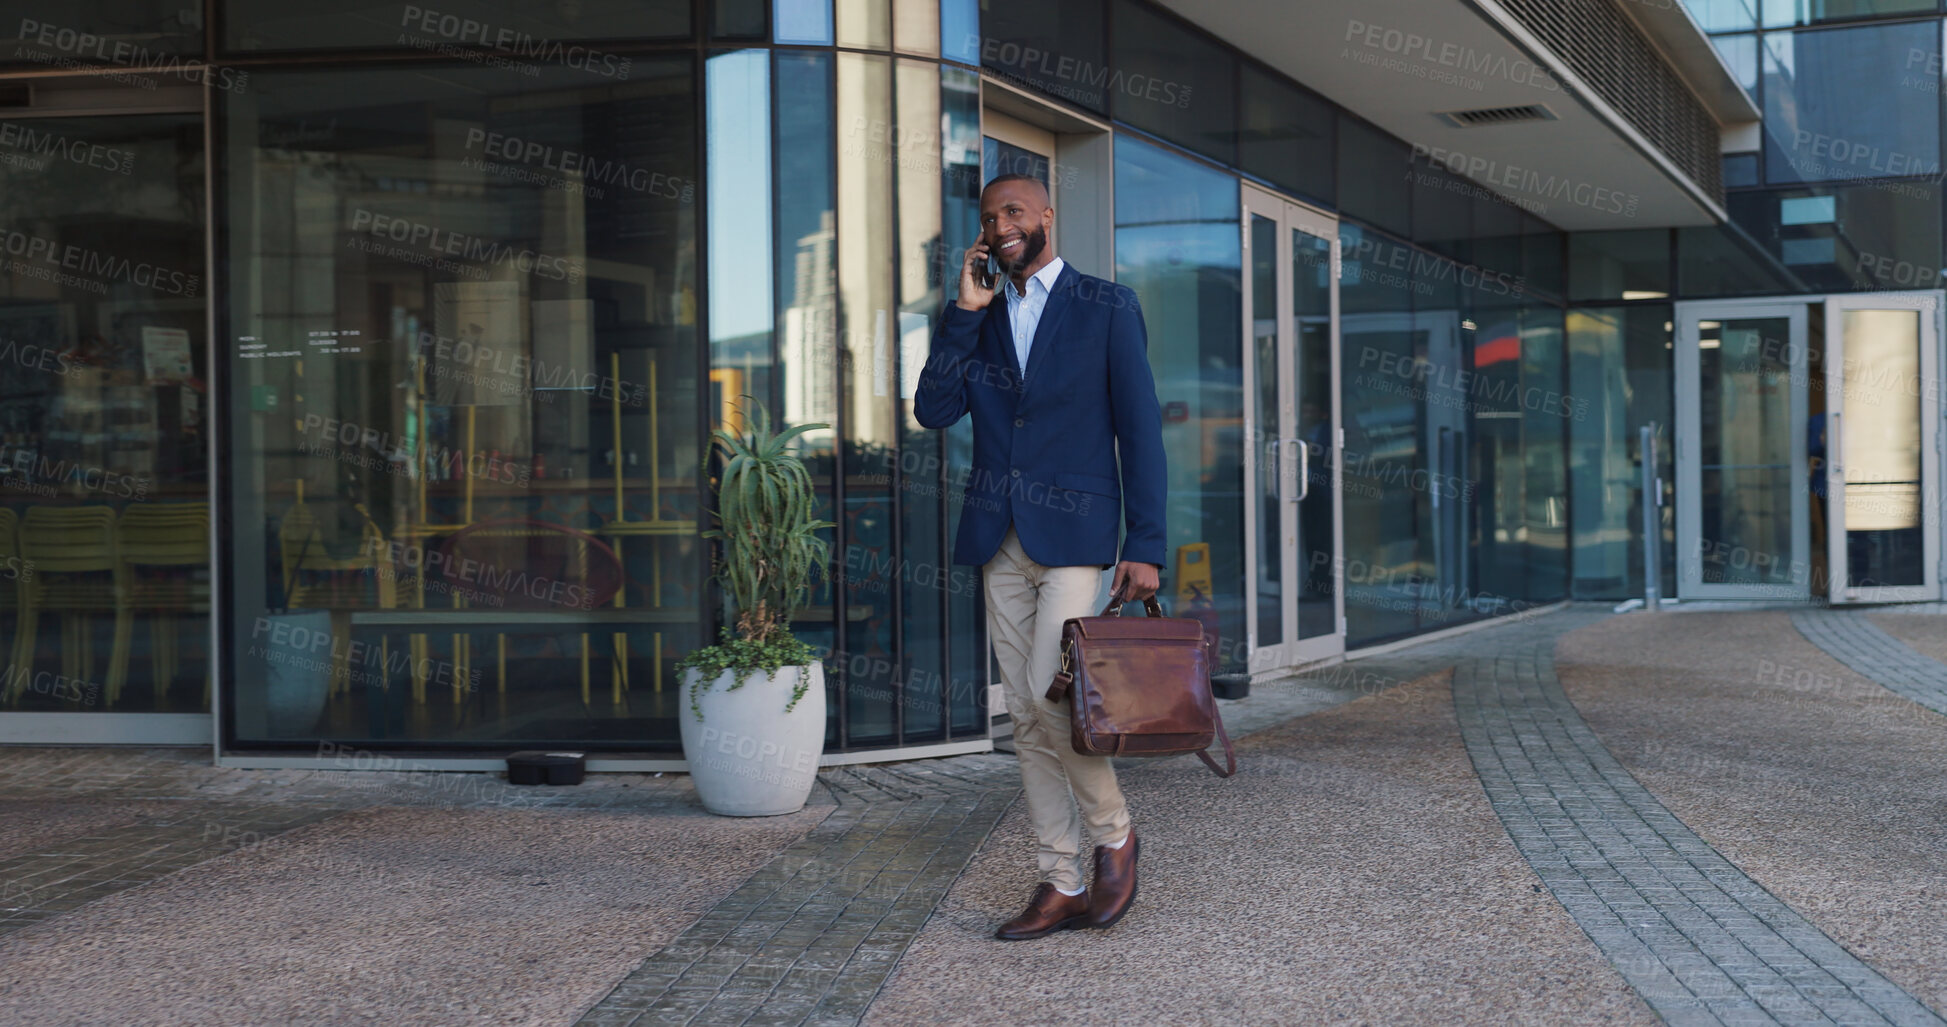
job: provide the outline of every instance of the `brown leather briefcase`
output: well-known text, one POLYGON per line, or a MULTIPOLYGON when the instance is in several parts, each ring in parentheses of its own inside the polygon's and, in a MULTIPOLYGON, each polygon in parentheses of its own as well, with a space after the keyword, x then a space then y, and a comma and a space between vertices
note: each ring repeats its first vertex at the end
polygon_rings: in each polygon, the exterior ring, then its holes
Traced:
POLYGON ((1193 752, 1220 777, 1232 776, 1237 768, 1234 753, 1217 711, 1210 686, 1215 640, 1196 619, 1164 617, 1154 596, 1144 600, 1147 617, 1120 617, 1123 600, 1118 596, 1097 616, 1067 619, 1063 626, 1061 667, 1045 695, 1051 701, 1070 700, 1072 745, 1080 754, 1106 756, 1166 756, 1193 752), (1207 751, 1215 740, 1221 740, 1227 764, 1221 768, 1207 751))

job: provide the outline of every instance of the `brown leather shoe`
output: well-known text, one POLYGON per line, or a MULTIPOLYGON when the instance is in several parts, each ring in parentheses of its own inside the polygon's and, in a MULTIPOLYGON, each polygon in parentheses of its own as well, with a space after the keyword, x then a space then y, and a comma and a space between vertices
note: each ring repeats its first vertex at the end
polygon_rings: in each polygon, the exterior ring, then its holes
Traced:
POLYGON ((1037 888, 1027 909, 1019 916, 1000 926, 995 933, 996 938, 1012 941, 1037 938, 1058 930, 1082 927, 1090 910, 1088 892, 1072 896, 1063 895, 1053 884, 1043 882, 1037 888))
POLYGON ((1090 928, 1106 928, 1114 925, 1126 914, 1137 893, 1137 861, 1140 843, 1132 827, 1126 843, 1119 848, 1100 846, 1095 847, 1095 870, 1093 880, 1088 890, 1089 910, 1084 926, 1090 928))

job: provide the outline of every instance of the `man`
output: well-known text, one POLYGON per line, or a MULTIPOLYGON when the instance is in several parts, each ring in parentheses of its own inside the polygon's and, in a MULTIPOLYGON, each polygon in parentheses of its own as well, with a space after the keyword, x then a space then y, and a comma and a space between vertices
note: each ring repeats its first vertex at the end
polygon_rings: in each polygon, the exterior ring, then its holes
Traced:
POLYGON ((954 563, 981 565, 990 629, 1036 836, 1041 880, 1025 912, 995 931, 1003 941, 1036 938, 1060 929, 1111 926, 1125 914, 1136 893, 1137 840, 1109 758, 1082 756, 1072 749, 1067 708, 1043 697, 1059 665, 1063 621, 1096 613, 1101 571, 1114 563, 1113 589, 1130 601, 1155 595, 1164 556, 1165 456, 1142 315, 1132 290, 1069 269, 1047 246, 1054 218, 1045 185, 1028 175, 1002 175, 981 194, 981 238, 964 256, 957 298, 942 314, 914 399, 914 415, 925 428, 946 428, 972 413, 974 460, 953 555, 954 563), (1083 887, 1081 853, 1084 822, 1095 844, 1093 885, 1083 887), (991 253, 1005 279, 984 282, 991 253), (1117 559, 1118 526, 1127 526, 1117 559))

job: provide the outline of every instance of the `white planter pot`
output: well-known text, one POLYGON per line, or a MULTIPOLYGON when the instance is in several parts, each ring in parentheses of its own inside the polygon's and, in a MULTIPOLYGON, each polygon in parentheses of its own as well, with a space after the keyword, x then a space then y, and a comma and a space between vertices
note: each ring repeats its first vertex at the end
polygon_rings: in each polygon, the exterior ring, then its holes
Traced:
POLYGON ((679 717, 683 750, 696 791, 708 811, 727 816, 764 816, 794 813, 803 807, 813 785, 823 748, 826 722, 826 696, 821 662, 781 668, 774 674, 753 670, 740 688, 732 689, 736 673, 724 671, 696 698, 703 714, 700 720, 690 701, 702 672, 693 668, 683 672, 679 717), (809 687, 789 713, 784 709, 803 674, 809 674, 809 687))

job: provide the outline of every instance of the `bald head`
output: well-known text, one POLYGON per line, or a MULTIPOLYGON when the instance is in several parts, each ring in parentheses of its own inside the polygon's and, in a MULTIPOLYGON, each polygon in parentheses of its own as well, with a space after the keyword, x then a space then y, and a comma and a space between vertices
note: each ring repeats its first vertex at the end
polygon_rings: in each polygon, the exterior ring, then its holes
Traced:
POLYGON ((988 183, 981 195, 981 241, 1019 288, 1023 287, 1026 279, 1055 258, 1048 241, 1054 220, 1047 187, 1037 178, 1020 174, 1008 174, 997 177, 988 183))

